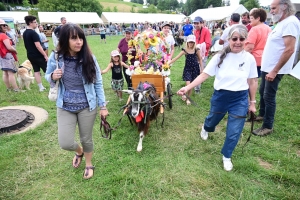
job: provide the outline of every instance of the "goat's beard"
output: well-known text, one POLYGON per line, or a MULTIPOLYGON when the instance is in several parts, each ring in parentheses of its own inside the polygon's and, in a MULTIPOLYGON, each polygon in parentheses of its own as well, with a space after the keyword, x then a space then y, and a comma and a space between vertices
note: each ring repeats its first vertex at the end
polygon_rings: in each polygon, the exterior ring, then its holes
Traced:
POLYGON ((283 16, 283 12, 281 9, 278 14, 276 14, 272 15, 272 21, 275 23, 279 21, 282 17, 283 16))

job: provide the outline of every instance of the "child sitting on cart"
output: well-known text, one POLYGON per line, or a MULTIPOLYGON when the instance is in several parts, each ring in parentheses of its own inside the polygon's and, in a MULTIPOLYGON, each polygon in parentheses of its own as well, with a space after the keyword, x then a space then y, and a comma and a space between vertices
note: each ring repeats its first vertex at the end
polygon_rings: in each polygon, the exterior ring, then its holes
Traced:
POLYGON ((106 69, 102 70, 101 73, 101 74, 105 74, 107 72, 111 69, 112 71, 112 77, 111 86, 112 88, 116 93, 119 98, 119 101, 122 101, 122 93, 124 82, 122 71, 122 69, 123 67, 128 68, 130 67, 120 60, 120 54, 117 50, 113 50, 111 53, 111 60, 106 69))
MULTIPOLYGON (((185 62, 185 66, 183 71, 183 75, 182 77, 185 82, 186 80, 186 85, 189 85, 192 81, 196 79, 196 77, 200 75, 200 73, 204 70, 203 66, 202 59, 200 52, 200 50, 196 48, 195 37, 194 35, 189 35, 187 38, 186 46, 185 50, 184 47, 182 50, 175 58, 168 62, 169 65, 178 60, 181 56, 185 55, 186 59, 185 62)), ((190 105, 191 103, 187 98, 186 96, 190 97, 192 90, 189 90, 188 93, 182 96, 182 100, 185 101, 187 105, 190 105)))

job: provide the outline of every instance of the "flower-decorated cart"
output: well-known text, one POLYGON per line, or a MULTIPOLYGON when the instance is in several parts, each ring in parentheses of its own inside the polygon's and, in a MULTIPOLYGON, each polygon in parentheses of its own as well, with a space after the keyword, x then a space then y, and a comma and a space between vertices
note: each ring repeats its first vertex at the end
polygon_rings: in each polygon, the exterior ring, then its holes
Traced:
MULTIPOLYGON (((152 29, 148 29, 141 33, 137 33, 134 35, 134 39, 130 40, 128 43, 129 50, 127 55, 128 59, 128 64, 131 66, 126 70, 126 74, 131 76, 133 88, 136 88, 140 82, 148 82, 153 84, 157 88, 157 93, 160 97, 162 102, 164 98, 164 94, 166 94, 169 101, 168 103, 170 110, 172 107, 172 96, 170 78, 170 67, 166 62, 171 59, 168 53, 170 48, 166 42, 163 34, 152 29), (136 58, 135 59, 134 65, 130 65, 132 59, 136 58), (132 56, 132 51, 136 51, 136 57, 132 56)), ((163 112, 163 108, 161 106, 161 112, 163 112)))

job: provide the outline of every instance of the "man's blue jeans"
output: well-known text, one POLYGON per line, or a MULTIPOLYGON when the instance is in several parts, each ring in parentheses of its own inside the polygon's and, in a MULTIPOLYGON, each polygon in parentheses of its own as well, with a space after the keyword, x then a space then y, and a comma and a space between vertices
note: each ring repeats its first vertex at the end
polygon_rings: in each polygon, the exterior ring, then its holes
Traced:
POLYGON ((268 73, 262 71, 261 74, 261 82, 259 90, 260 96, 260 105, 259 116, 265 117, 264 118, 262 128, 265 128, 272 129, 273 127, 274 120, 276 108, 276 95, 278 88, 278 86, 284 74, 277 74, 277 75, 273 81, 269 81, 265 80, 265 78, 268 73))
POLYGON ((204 125, 204 129, 209 132, 214 132, 215 128, 225 115, 228 111, 228 118, 226 132, 226 136, 224 144, 221 152, 226 158, 230 158, 237 144, 244 126, 245 121, 248 110, 248 90, 240 91, 215 90, 211 100, 210 114, 206 117, 204 125))

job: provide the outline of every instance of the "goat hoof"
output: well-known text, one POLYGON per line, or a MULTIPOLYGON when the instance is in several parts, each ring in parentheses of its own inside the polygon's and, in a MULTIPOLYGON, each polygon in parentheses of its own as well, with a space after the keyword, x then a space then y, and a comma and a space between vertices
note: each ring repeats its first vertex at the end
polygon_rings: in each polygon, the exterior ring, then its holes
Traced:
POLYGON ((142 151, 142 147, 138 147, 137 150, 137 152, 141 152, 142 151))

